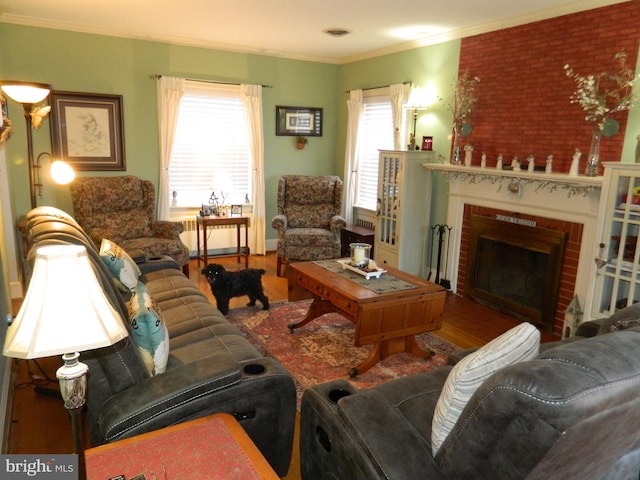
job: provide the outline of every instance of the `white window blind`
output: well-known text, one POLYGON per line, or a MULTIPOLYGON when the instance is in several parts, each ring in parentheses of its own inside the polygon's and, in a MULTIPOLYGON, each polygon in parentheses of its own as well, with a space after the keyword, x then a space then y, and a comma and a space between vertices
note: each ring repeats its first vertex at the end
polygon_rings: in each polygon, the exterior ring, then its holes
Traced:
POLYGON ((251 167, 249 139, 245 114, 240 95, 240 87, 235 85, 224 85, 199 82, 189 82, 181 101, 176 132, 169 171, 169 193, 176 192, 176 203, 180 206, 199 206, 208 201, 213 189, 220 199, 221 191, 225 197, 225 204, 236 204, 243 203, 247 194, 251 199, 251 167))
POLYGON ((371 210, 376 210, 378 177, 379 149, 393 149, 393 123, 390 96, 385 96, 364 97, 364 112, 359 132, 359 156, 355 206, 371 210))

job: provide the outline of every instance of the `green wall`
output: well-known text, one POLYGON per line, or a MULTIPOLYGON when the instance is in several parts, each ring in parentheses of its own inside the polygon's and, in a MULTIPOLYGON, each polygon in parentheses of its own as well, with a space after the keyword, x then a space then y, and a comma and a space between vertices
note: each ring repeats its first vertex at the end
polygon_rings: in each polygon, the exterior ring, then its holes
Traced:
MULTIPOLYGON (((315 174, 332 174, 341 171, 341 162, 336 157, 336 96, 339 66, 335 65, 172 45, 154 42, 19 26, 0 23, 0 79, 34 81, 51 84, 55 90, 123 95, 126 173, 158 182, 157 114, 155 81, 149 76, 160 75, 242 83, 258 83, 273 86, 263 89, 265 146, 266 214, 268 219, 275 215, 277 177, 284 173, 315 174), (275 137, 275 109, 275 105, 292 105, 324 108, 323 137, 311 137, 308 145, 302 152, 296 149, 293 137, 275 137)), ((26 147, 26 129, 21 106, 9 100, 9 114, 14 126, 11 140, 6 145, 7 159, 12 186, 12 208, 16 218, 30 209, 26 147)), ((43 171, 44 195, 39 204, 52 205, 73 213, 67 186, 57 187, 45 178, 43 171)), ((48 118, 34 134, 34 154, 51 150, 48 118)), ((83 172, 79 175, 113 175, 113 172, 83 172)), ((276 238, 275 231, 267 228, 267 238, 276 238)))
MULTIPOLYGON (((12 25, 0 23, 0 79, 28 80, 50 83, 55 90, 115 94, 123 95, 127 173, 158 182, 158 161, 155 81, 149 77, 156 74, 210 80, 267 84, 273 87, 263 89, 267 220, 274 216, 277 178, 286 173, 343 175, 348 90, 381 86, 408 81, 417 86, 433 88, 442 99, 451 97, 452 84, 457 75, 461 41, 456 40, 342 65, 282 59, 258 55, 228 52, 145 41, 12 25), (293 137, 275 137, 275 105, 293 105, 324 108, 323 137, 311 137, 305 150, 296 150, 293 137)), ((5 146, 13 191, 11 207, 16 218, 30 209, 28 187, 25 126, 21 107, 10 100, 10 116, 14 123, 12 138, 5 146)), ((449 156, 451 115, 438 100, 429 110, 419 113, 417 139, 426 134, 434 136, 434 150, 446 160, 449 156)), ((38 201, 72 212, 67 186, 57 187, 44 177, 44 197, 38 201)), ((435 184, 431 224, 446 220, 446 183, 439 178, 435 184)), ((625 139, 623 159, 631 158, 635 150, 640 117, 636 109, 631 112, 625 139)), ((48 118, 39 130, 34 131, 34 152, 51 151, 48 118)), ((114 175, 109 172, 82 172, 81 175, 114 175)), ((267 227, 267 239, 276 239, 276 232, 267 227)))
MULTIPOLYGON (((441 99, 448 99, 452 94, 452 84, 457 77, 460 46, 460 40, 452 41, 343 65, 340 70, 338 87, 339 103, 338 135, 336 156, 340 159, 343 166, 346 141, 347 110, 346 103, 348 96, 347 91, 360 88, 364 89, 411 81, 417 87, 433 89, 441 99)), ((437 100, 428 110, 419 112, 416 128, 416 140, 419 145, 423 135, 433 136, 436 156, 442 155, 448 161, 450 148, 451 116, 442 100, 437 100)), ((433 187, 434 198, 443 199, 432 204, 431 223, 442 223, 446 221, 446 194, 448 190, 446 183, 437 175, 433 187)), ((338 173, 343 176, 343 169, 338 173)))
MULTIPOLYGON (((460 42, 455 41, 343 65, 301 61, 120 38, 4 24, 0 26, 0 75, 0 79, 12 79, 50 83, 55 90, 91 93, 117 94, 123 96, 126 173, 158 182, 157 114, 155 81, 149 77, 157 74, 198 79, 271 85, 263 90, 265 145, 265 167, 267 219, 275 215, 277 177, 286 173, 343 175, 344 160, 347 90, 410 81, 419 86, 432 87, 445 98, 449 95, 452 81, 456 77, 460 42), (308 146, 302 151, 295 149, 293 138, 275 136, 275 105, 292 105, 324 108, 323 137, 310 137, 308 146)), ((14 127, 11 140, 6 144, 7 161, 12 182, 12 209, 16 218, 30 209, 26 155, 26 131, 21 106, 9 100, 9 111, 14 127)), ((434 107, 419 116, 417 136, 434 135, 435 150, 447 157, 450 117, 438 101, 434 107)), ((47 177, 43 168, 44 194, 38 204, 53 205, 72 213, 68 186, 56 186, 47 177)), ((33 132, 35 155, 51 150, 48 118, 39 129, 33 132)), ((79 175, 114 175, 122 172, 80 172, 79 175)), ((267 239, 276 239, 275 231, 267 228, 267 239)), ((438 202, 441 211, 446 204, 438 202)))

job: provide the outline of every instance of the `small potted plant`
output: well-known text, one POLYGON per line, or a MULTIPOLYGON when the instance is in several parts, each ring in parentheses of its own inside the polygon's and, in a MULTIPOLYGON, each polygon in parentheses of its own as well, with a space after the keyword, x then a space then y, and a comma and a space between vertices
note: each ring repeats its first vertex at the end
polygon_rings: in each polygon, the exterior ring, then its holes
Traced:
POLYGON ((305 137, 300 135, 296 137, 296 143, 297 149, 304 149, 307 143, 308 143, 308 139, 305 137))

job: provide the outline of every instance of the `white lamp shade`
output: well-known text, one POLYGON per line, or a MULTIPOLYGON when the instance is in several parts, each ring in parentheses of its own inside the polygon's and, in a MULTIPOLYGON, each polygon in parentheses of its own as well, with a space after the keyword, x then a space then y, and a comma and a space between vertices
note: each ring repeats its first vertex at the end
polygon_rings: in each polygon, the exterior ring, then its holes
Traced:
POLYGON ((72 245, 52 245, 38 248, 33 272, 24 301, 16 318, 8 328, 3 351, 4 356, 29 359, 89 350, 111 345, 126 337, 128 333, 119 313, 114 309, 105 296, 93 271, 84 246, 72 245))
POLYGON ((7 96, 18 103, 25 104, 35 104, 44 100, 50 94, 50 86, 46 84, 16 81, 4 81, 0 83, 0 87, 7 96))
POLYGON ((436 96, 434 91, 431 89, 420 87, 412 87, 406 106, 407 108, 418 109, 425 109, 429 107, 433 103, 436 96))

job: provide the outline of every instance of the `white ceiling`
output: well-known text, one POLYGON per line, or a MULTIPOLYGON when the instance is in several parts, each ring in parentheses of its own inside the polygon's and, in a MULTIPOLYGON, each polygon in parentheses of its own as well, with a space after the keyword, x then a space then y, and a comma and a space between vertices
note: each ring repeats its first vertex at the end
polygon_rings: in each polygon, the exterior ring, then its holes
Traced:
POLYGON ((343 63, 531 22, 620 2, 627 0, 426 0, 155 0, 0 0, 0 22, 158 41, 186 45, 333 63, 343 63), (338 38, 322 33, 326 28, 342 28, 352 31, 349 35, 338 38))

